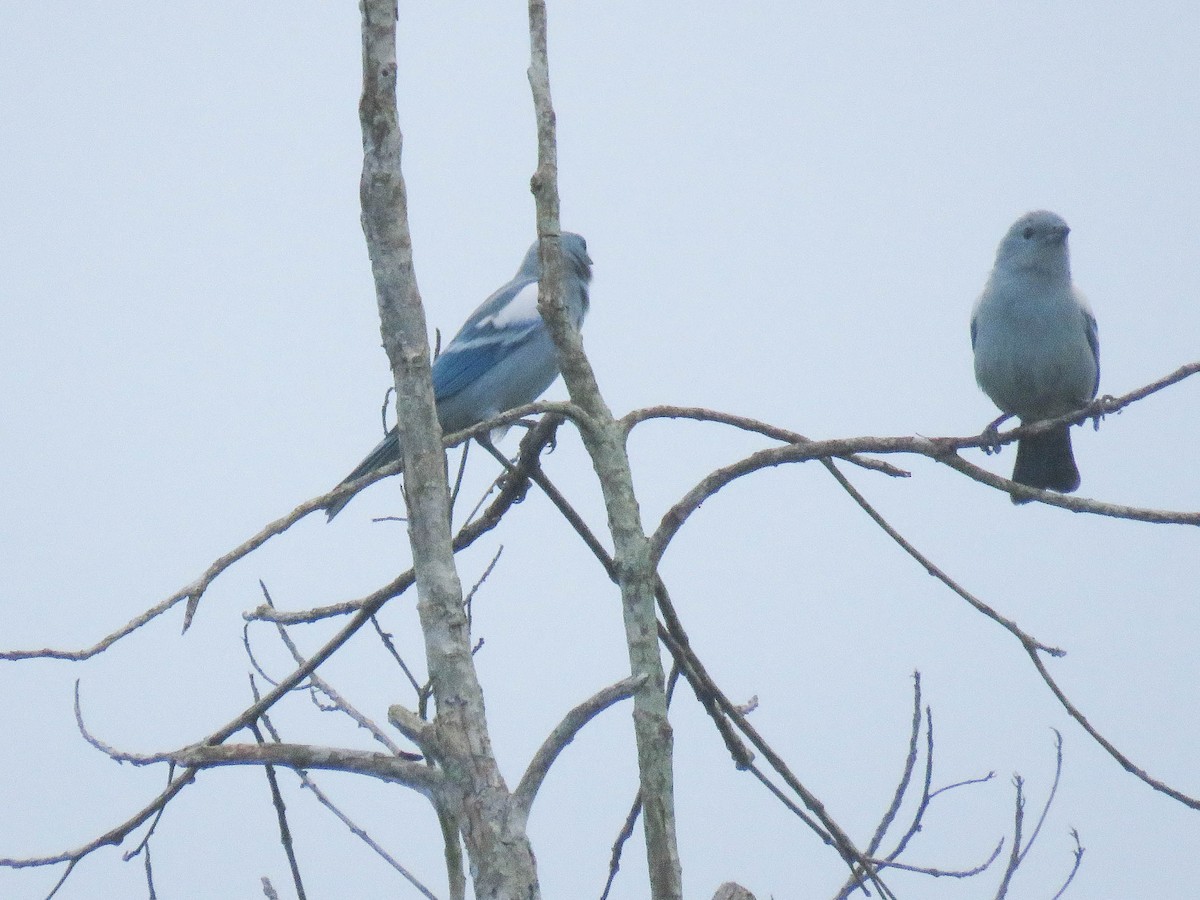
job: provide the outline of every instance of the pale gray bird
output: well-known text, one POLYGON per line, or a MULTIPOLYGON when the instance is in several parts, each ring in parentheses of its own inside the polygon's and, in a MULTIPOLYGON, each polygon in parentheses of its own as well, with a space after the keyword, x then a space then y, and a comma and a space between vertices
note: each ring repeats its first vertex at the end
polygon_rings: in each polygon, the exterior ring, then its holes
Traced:
MULTIPOLYGON (((1053 418, 1083 407, 1096 396, 1099 382, 1099 352, 1097 324, 1084 296, 1072 285, 1067 239, 1070 229, 1064 220, 1053 212, 1041 210, 1026 213, 1013 224, 999 245, 993 270, 971 314, 971 332, 976 380, 1005 415, 992 426, 1012 415, 1026 423, 1053 418)), ((1080 487, 1080 477, 1073 455, 1068 424, 1019 441, 1012 480, 1031 487, 1070 492, 1080 487)), ((1013 496, 1013 503, 1025 502, 1013 496)))
MULTIPOLYGON (((432 380, 439 421, 444 434, 461 431, 537 399, 559 375, 556 350, 537 307, 540 273, 538 241, 533 242, 515 276, 478 306, 432 365, 432 380)), ((564 303, 577 328, 588 311, 592 262, 584 238, 571 232, 561 233, 561 246, 564 262, 564 303)), ((340 484, 351 481, 401 458, 398 429, 394 428, 340 484)), ((344 498, 326 507, 329 521, 353 498, 344 498)))

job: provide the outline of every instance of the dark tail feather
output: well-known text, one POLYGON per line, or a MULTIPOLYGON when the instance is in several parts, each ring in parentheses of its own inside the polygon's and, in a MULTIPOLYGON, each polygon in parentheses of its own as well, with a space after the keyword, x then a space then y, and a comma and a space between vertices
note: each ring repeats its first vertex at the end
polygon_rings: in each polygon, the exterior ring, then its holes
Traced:
MULTIPOLYGON (((1073 456, 1069 426, 1064 426, 1040 434, 1023 438, 1018 443, 1016 461, 1012 480, 1031 487, 1054 490, 1065 493, 1075 491, 1080 485, 1081 479, 1073 456)), ((1013 503, 1025 503, 1026 499, 1013 496, 1013 503)))
MULTIPOLYGON (((387 435, 355 469, 340 482, 338 487, 363 476, 400 458, 400 450, 397 430, 393 429, 387 435)), ((351 495, 328 504, 325 509, 329 522, 357 495, 351 495)))

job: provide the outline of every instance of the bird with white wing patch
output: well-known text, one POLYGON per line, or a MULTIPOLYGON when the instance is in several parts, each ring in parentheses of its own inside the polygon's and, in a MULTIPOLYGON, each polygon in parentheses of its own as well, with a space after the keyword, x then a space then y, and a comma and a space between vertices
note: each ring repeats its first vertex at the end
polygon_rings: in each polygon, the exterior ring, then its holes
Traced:
MULTIPOLYGON (((511 409, 535 401, 559 375, 556 351, 537 306, 540 265, 537 242, 533 242, 515 276, 478 306, 432 365, 432 378, 439 421, 444 434, 462 431, 511 409)), ((564 261, 564 303, 577 328, 588 311, 592 263, 583 237, 564 231, 560 237, 564 261)), ((360 477, 400 458, 399 431, 395 427, 340 484, 360 477)), ((348 497, 329 504, 325 511, 330 521, 352 499, 348 497)))

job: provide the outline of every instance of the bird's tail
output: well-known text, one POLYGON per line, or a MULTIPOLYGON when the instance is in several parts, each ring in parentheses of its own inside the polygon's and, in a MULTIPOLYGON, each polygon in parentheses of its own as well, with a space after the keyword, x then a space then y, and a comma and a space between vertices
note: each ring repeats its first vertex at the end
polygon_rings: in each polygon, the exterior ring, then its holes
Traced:
MULTIPOLYGON (((1022 438, 1018 441, 1016 462, 1011 480, 1031 487, 1054 490, 1065 493, 1075 491, 1081 484, 1080 475, 1073 456, 1069 426, 1064 425, 1040 434, 1022 438)), ((1015 503, 1029 502, 1025 499, 1014 496, 1011 500, 1015 503)))
MULTIPOLYGON (((400 458, 400 449, 398 431, 393 428, 385 437, 338 485, 340 486, 363 476, 400 458)), ((338 500, 334 501, 325 507, 328 522, 332 520, 356 495, 350 495, 338 500)))

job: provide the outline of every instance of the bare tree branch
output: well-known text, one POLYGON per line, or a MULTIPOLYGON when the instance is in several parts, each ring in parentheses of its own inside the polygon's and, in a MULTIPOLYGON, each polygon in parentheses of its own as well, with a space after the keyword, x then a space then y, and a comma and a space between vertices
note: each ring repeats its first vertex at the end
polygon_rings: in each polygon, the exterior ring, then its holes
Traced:
POLYGON ((169 762, 195 770, 225 766, 246 765, 260 766, 271 765, 293 769, 321 769, 367 775, 381 780, 411 788, 431 799, 445 784, 440 772, 426 765, 402 759, 390 754, 352 749, 288 743, 272 743, 262 745, 248 744, 194 745, 177 750, 150 754, 114 753, 112 758, 140 766, 169 762))
MULTIPOLYGON (((293 840, 286 813, 286 807, 278 783, 273 765, 267 764, 264 768, 279 826, 281 844, 285 852, 297 894, 298 900, 307 900, 294 848, 293 840)), ((257 724, 252 723, 249 728, 260 746, 265 745, 265 740, 257 724)))
MULTIPOLYGON (((332 501, 358 492, 373 483, 401 471, 399 465, 385 467, 358 480, 300 504, 290 513, 268 524, 255 535, 215 560, 198 579, 140 614, 88 647, 76 650, 54 648, 0 651, 0 660, 16 661, 36 658, 83 661, 99 654, 186 599, 198 601, 214 580, 228 568, 315 510, 323 509, 332 501)), ((451 447, 476 435, 537 413, 548 414, 541 421, 546 426, 538 434, 545 437, 537 452, 553 439, 553 433, 564 418, 578 418, 578 411, 570 404, 542 402, 511 410, 471 429, 448 437, 446 446, 451 447)), ((365 601, 357 600, 300 612, 272 611, 262 607, 246 614, 247 618, 294 624, 311 622, 337 615, 349 614, 360 608, 365 601)), ((460 550, 497 525, 505 512, 523 493, 520 483, 510 491, 501 493, 485 517, 461 529, 455 540, 455 550, 460 550)), ((400 576, 392 585, 404 584, 406 576, 400 576)))
MULTIPOLYGON (((837 439, 832 441, 810 441, 791 431, 743 417, 699 408, 660 406, 630 412, 620 422, 626 430, 641 422, 656 418, 686 418, 723 423, 793 443, 756 454, 711 474, 668 513, 651 539, 654 559, 660 558, 671 538, 702 501, 741 476, 768 467, 837 456, 860 466, 894 475, 907 474, 885 462, 856 457, 862 453, 910 453, 934 459, 989 487, 1072 511, 1161 524, 1200 525, 1200 512, 1176 512, 1109 503, 1029 488, 996 475, 955 455, 959 449, 996 447, 1065 423, 1111 414, 1200 372, 1200 361, 1179 367, 1176 371, 1119 397, 1102 398, 1085 408, 1045 422, 1034 423, 989 436, 929 438, 919 437, 837 439)), ((0 661, 42 658, 81 661, 97 655, 187 598, 192 606, 217 576, 233 564, 313 511, 399 471, 398 467, 389 467, 300 504, 291 513, 271 523, 217 560, 197 579, 90 646, 76 650, 52 648, 0 651, 0 661)), ((485 434, 492 429, 544 411, 584 422, 588 418, 573 404, 539 402, 510 411, 472 429, 448 437, 446 447, 485 434)), ((357 600, 299 613, 257 610, 247 616, 293 624, 352 612, 358 605, 357 600)))
MULTIPOLYGON (((410 872, 375 841, 369 834, 350 819, 332 802, 305 770, 297 768, 296 773, 303 787, 311 791, 316 799, 339 819, 350 831, 407 880, 428 900, 438 899, 410 872)), ((275 743, 283 743, 268 714, 263 714, 261 721, 275 743)), ((257 686, 251 678, 251 686, 256 702, 260 697, 257 686)))
MULTIPOLYGON (((470 546, 483 535, 497 527, 507 512, 525 496, 532 472, 538 471, 538 456, 553 439, 563 419, 555 413, 541 419, 521 441, 517 463, 509 469, 510 477, 505 480, 499 493, 482 516, 463 526, 455 536, 453 544, 456 553, 470 546)), ((243 616, 248 620, 265 621, 282 624, 300 624, 314 622, 329 616, 352 613, 387 600, 402 593, 415 583, 414 572, 410 569, 382 588, 364 598, 328 607, 296 612, 281 612, 263 604, 243 616)))
POLYGON ((998 858, 1004 846, 1003 837, 993 849, 989 856, 981 863, 971 868, 954 870, 937 867, 921 866, 905 863, 894 860, 873 860, 879 867, 899 870, 936 877, 949 877, 959 879, 974 877, 986 871, 998 858))
POLYGON ((1124 768, 1154 789, 1194 809, 1200 810, 1200 800, 1184 793, 1149 775, 1118 749, 1093 726, 1062 690, 1046 668, 1042 653, 1057 657, 1065 656, 1065 651, 1041 643, 977 598, 951 578, 894 529, 831 462, 827 467, 842 486, 859 505, 890 537, 928 572, 986 616, 1001 625, 1019 641, 1043 680, 1070 716, 1124 768))
POLYGON ((521 815, 528 816, 537 792, 557 757, 587 723, 605 709, 633 695, 641 686, 645 676, 631 676, 600 691, 568 712, 545 740, 530 762, 525 772, 513 793, 514 806, 521 815))
POLYGON ((1013 780, 1016 795, 1015 802, 1013 836, 1009 860, 995 896, 995 900, 1002 900, 1006 897, 1012 878, 1021 862, 1021 839, 1024 810, 1023 779, 1017 774, 1013 780))
POLYGON ((153 870, 149 846, 147 843, 144 853, 144 871, 146 876, 148 895, 148 900, 157 900, 157 895, 154 884, 153 877, 153 870))
POLYGON ((614 842, 611 849, 607 879, 601 895, 600 900, 607 900, 616 876, 619 871, 624 846, 632 836, 634 828, 642 810, 642 800, 640 789, 635 796, 630 809, 614 842))
MULTIPOLYGON (((746 431, 763 435, 788 444, 800 444, 813 443, 812 439, 793 431, 744 416, 698 407, 683 407, 667 405, 660 405, 631 411, 619 421, 627 433, 638 424, 656 419, 687 419, 704 422, 724 424, 746 431)), ((885 461, 854 455, 846 457, 846 461, 863 468, 896 477, 910 478, 912 474, 885 461)))
MULTIPOLYGON (((629 811, 611 849, 607 879, 600 900, 607 899, 619 870, 624 846, 632 835, 634 828, 642 810, 642 797, 640 787, 636 792, 629 811)), ((667 692, 668 707, 672 702, 681 672, 679 665, 674 664, 668 677, 667 692)))
POLYGON ((1079 870, 1081 865, 1085 850, 1080 843, 1078 832, 1073 828, 1070 833, 1075 843, 1073 866, 1063 884, 1051 900, 1059 900, 1066 892, 1079 870))
POLYGON ((1063 742, 1061 733, 1052 728, 1055 734, 1056 742, 1056 759, 1055 772, 1050 790, 1048 794, 1037 823, 1024 848, 1021 849, 1019 862, 1023 862, 1026 856, 1036 841, 1045 822, 1056 795, 1061 780, 1063 761, 1063 742))
MULTIPOLYGON (((852 868, 858 860, 870 864, 837 825, 826 817, 834 837, 810 818, 752 764, 753 755, 735 734, 716 698, 721 697, 726 705, 738 715, 740 722, 745 722, 744 712, 727 699, 711 679, 694 653, 671 602, 664 583, 656 575, 656 600, 663 611, 666 625, 657 625, 659 637, 675 657, 677 670, 685 672, 697 697, 705 708, 739 768, 748 769, 790 809, 811 827, 825 843, 836 846, 852 868)), ((548 496, 588 546, 612 580, 617 581, 615 563, 572 506, 539 468, 530 472, 530 477, 548 496)), ((614 845, 609 877, 604 894, 609 890, 619 864, 621 840, 614 845)), ((641 809, 640 797, 634 801, 627 825, 631 829, 641 809)), ((493 454, 505 466, 511 465, 493 448, 493 454)), ((786 777, 799 784, 789 771, 786 777)), ((887 894, 886 888, 880 885, 881 893, 887 894)), ((754 738, 766 745, 756 733, 754 738)))
MULTIPOLYGON (((396 756, 413 761, 418 761, 422 757, 402 750, 383 729, 362 713, 340 694, 335 688, 314 672, 308 676, 308 680, 314 689, 327 697, 335 709, 339 710, 351 719, 360 727, 368 731, 374 739, 396 756)), ((283 625, 277 623, 277 634, 298 666, 304 663, 303 656, 283 625)), ((259 584, 267 606, 274 608, 273 601, 265 584, 260 580, 259 584)))
POLYGON ((656 636, 657 626, 654 602, 656 576, 648 542, 641 521, 625 444, 625 434, 601 395, 577 328, 570 320, 563 303, 563 262, 561 253, 555 115, 551 100, 545 0, 528 0, 531 58, 529 77, 537 124, 538 166, 530 184, 536 203, 541 267, 538 306, 555 345, 562 374, 572 400, 586 416, 579 429, 601 486, 612 537, 632 676, 646 676, 634 699, 634 726, 645 815, 644 826, 652 900, 682 900, 682 879, 675 827, 672 749, 673 736, 667 713, 665 679, 656 636))
MULTIPOLYGON (((54 854, 37 857, 11 858, 0 858, 0 867, 13 868, 41 867, 63 863, 69 864, 58 883, 59 887, 73 871, 79 860, 102 847, 120 844, 132 831, 163 809, 169 801, 194 779, 197 770, 187 769, 180 775, 171 780, 163 791, 141 809, 123 822, 96 838, 73 849, 54 854)), ((50 897, 58 890, 57 885, 50 897)))
POLYGON ((389 853, 363 829, 347 816, 324 792, 305 770, 297 769, 296 773, 303 787, 311 791, 316 799, 348 828, 352 834, 358 838, 410 883, 419 892, 429 900, 437 900, 436 896, 404 866, 389 853))
MULTIPOLYGON (((922 829, 925 816, 933 799, 940 794, 964 786, 986 782, 994 776, 991 772, 986 777, 969 779, 934 790, 931 789, 934 753, 933 720, 931 708, 927 705, 924 710, 926 723, 926 738, 924 775, 921 796, 910 824, 892 851, 882 858, 872 856, 872 863, 880 870, 888 868, 936 877, 968 878, 985 872, 998 857, 1004 845, 1004 838, 1000 839, 987 859, 972 868, 953 870, 941 867, 919 866, 897 860, 914 836, 922 829)), ((878 826, 870 844, 871 853, 875 854, 898 812, 900 804, 908 790, 917 763, 921 718, 920 675, 914 672, 914 713, 910 736, 909 750, 898 788, 891 805, 878 826)), ((860 889, 866 893, 861 873, 853 871, 833 900, 844 900, 860 889)))
POLYGON ((418 610, 437 710, 438 747, 445 765, 441 801, 453 814, 461 828, 471 861, 477 895, 482 898, 520 897, 535 900, 540 894, 532 849, 491 749, 482 692, 472 658, 461 584, 454 561, 449 488, 432 384, 428 332, 413 268, 405 183, 401 171, 401 138, 396 101, 396 0, 362 0, 363 91, 360 106, 364 159, 360 190, 363 228, 376 286, 382 337, 396 385, 397 422, 400 429, 408 524, 418 595, 418 610))
MULTIPOLYGON (((851 869, 860 865, 885 898, 894 896, 878 876, 872 864, 831 816, 818 798, 802 784, 779 755, 749 722, 745 714, 721 691, 691 648, 688 638, 661 577, 657 582, 656 600, 666 623, 659 636, 668 646, 700 702, 708 708, 712 706, 731 721, 760 753, 825 829, 814 829, 824 842, 834 847, 851 869)), ((747 750, 727 734, 727 726, 710 711, 710 717, 717 724, 739 768, 750 768, 747 750)), ((804 816, 804 821, 813 828, 811 820, 804 816)))
MULTIPOLYGON (((903 799, 907 792, 918 757, 919 738, 922 715, 920 672, 913 672, 914 704, 909 749, 901 776, 891 804, 881 820, 867 847, 866 853, 872 856, 876 854, 886 834, 899 811, 903 799)), ((932 763, 932 753, 928 759, 932 763)))

